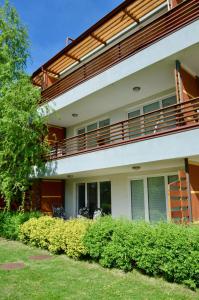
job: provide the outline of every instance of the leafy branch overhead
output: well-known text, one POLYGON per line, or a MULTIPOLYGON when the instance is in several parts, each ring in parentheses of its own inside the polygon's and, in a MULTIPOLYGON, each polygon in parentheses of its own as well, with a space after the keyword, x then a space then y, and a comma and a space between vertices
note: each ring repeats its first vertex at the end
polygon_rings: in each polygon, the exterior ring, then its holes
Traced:
POLYGON ((30 79, 25 73, 26 64, 29 56, 29 42, 26 29, 21 23, 15 8, 11 7, 7 0, 4 5, 0 8, 0 192, 4 198, 9 209, 11 202, 22 199, 22 195, 30 183, 30 179, 34 174, 33 166, 44 168, 44 162, 42 158, 48 148, 42 140, 46 133, 45 130, 44 121, 38 111, 38 102, 40 98, 40 93, 38 89, 33 86, 30 79))

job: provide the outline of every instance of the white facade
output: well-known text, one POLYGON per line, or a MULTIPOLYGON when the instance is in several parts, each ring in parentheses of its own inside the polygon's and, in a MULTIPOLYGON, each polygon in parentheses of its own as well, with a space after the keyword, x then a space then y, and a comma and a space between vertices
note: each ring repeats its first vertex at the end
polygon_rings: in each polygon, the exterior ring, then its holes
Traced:
MULTIPOLYGON (((80 84, 49 102, 49 108, 46 115, 50 124, 65 127, 67 131, 67 138, 76 136, 81 128, 86 132, 89 125, 95 124, 108 119, 110 125, 129 118, 128 114, 137 110, 143 115, 145 105, 159 102, 159 108, 163 107, 162 101, 170 97, 176 96, 176 85, 174 73, 175 64, 178 60, 195 75, 199 75, 199 64, 198 60, 199 46, 199 22, 198 20, 178 30, 130 57, 111 67, 105 71, 80 84), (140 92, 134 93, 133 87, 140 87, 140 92), (73 118, 72 114, 77 114, 77 118, 73 118)), ((125 144, 71 156, 54 160, 48 162, 48 173, 43 176, 52 179, 62 179, 66 180, 65 201, 65 207, 68 217, 75 216, 79 213, 77 185, 84 184, 85 192, 85 206, 88 206, 88 192, 87 187, 89 183, 96 183, 96 205, 100 208, 100 182, 111 182, 111 212, 114 217, 126 217, 132 219, 133 212, 131 184, 132 180, 139 180, 143 187, 143 211, 145 220, 150 220, 149 193, 149 178, 162 178, 164 185, 165 212, 166 218, 168 213, 168 176, 176 176, 179 170, 185 170, 185 158, 199 162, 199 128, 186 128, 185 130, 155 137, 146 138, 139 141, 130 142, 125 144)))

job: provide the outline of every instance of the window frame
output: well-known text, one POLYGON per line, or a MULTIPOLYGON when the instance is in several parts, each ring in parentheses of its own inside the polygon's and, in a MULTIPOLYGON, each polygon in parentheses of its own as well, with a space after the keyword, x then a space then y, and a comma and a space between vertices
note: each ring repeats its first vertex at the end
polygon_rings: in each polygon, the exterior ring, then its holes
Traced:
POLYGON ((168 195, 168 178, 169 176, 178 175, 178 171, 171 171, 173 172, 161 173, 160 173, 149 175, 132 176, 128 178, 128 185, 129 187, 128 192, 131 209, 131 219, 133 220, 132 206, 131 191, 131 181, 136 180, 143 180, 144 182, 144 211, 145 217, 144 221, 149 222, 150 222, 150 220, 149 215, 150 217, 149 210, 149 202, 148 191, 147 178, 156 177, 164 177, 165 187, 165 191, 166 209, 166 219, 168 222, 169 218, 169 214, 168 195))
POLYGON ((98 208, 101 208, 100 190, 100 183, 105 182, 110 182, 111 194, 111 214, 112 212, 112 183, 110 179, 104 180, 96 180, 92 179, 94 180, 83 180, 75 183, 76 195, 76 212, 77 216, 79 212, 79 208, 78 189, 78 185, 81 184, 85 184, 85 207, 89 206, 88 205, 88 194, 87 185, 91 183, 97 183, 97 204, 98 208))

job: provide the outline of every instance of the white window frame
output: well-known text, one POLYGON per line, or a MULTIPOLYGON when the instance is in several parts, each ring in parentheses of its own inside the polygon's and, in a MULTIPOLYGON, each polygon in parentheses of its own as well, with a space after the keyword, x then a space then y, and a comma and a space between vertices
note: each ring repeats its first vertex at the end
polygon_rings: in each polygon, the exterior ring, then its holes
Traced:
POLYGON ((107 117, 105 117, 98 119, 91 121, 93 122, 86 123, 82 125, 79 128, 79 126, 74 128, 74 136, 77 135, 78 135, 78 130, 84 129, 85 130, 85 134, 88 133, 87 128, 88 126, 96 123, 97 125, 97 129, 95 130, 100 129, 99 127, 99 123, 102 121, 104 121, 108 119, 109 119, 109 123, 111 126, 111 119, 108 115, 107 117))
POLYGON ((88 203, 87 186, 90 183, 97 183, 97 204, 99 209, 101 207, 100 190, 100 183, 103 182, 110 182, 111 184, 111 209, 112 207, 112 183, 110 179, 102 179, 100 180, 83 180, 75 183, 75 187, 76 191, 75 196, 76 194, 76 202, 75 200, 76 206, 76 214, 78 214, 78 195, 78 185, 81 184, 85 184, 85 205, 87 208, 88 203))
POLYGON ((153 100, 149 100, 143 103, 141 103, 135 106, 128 109, 127 112, 127 119, 129 114, 129 113, 133 112, 137 110, 140 110, 140 115, 142 116, 144 114, 143 109, 144 106, 155 103, 155 102, 159 102, 160 106, 160 110, 161 109, 163 108, 162 103, 162 101, 173 96, 176 96, 176 94, 177 93, 173 92, 171 93, 170 93, 161 97, 154 98, 153 100))
POLYGON ((133 220, 132 209, 131 188, 131 181, 136 180, 143 180, 144 182, 144 202, 145 220, 147 222, 149 222, 149 207, 148 194, 148 190, 147 179, 153 177, 164 177, 165 187, 165 191, 166 209, 166 217, 167 221, 169 220, 168 213, 169 213, 168 198, 168 178, 169 176, 178 175, 178 172, 176 171, 177 172, 159 173, 150 175, 146 175, 134 176, 128 178, 128 182, 129 190, 128 195, 129 193, 129 200, 131 204, 131 217, 133 220))

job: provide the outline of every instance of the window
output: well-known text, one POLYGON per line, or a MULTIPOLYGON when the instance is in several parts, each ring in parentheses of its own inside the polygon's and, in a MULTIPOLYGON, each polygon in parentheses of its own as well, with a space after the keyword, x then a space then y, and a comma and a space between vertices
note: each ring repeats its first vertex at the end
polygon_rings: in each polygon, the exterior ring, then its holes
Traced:
POLYGON ((141 118, 138 117, 141 115, 140 109, 137 110, 133 111, 129 113, 128 114, 129 123, 128 121, 129 132, 129 138, 133 138, 137 137, 141 135, 141 118))
POLYGON ((170 183, 178 180, 178 175, 170 175, 168 176, 163 176, 145 177, 140 179, 132 180, 131 183, 131 194, 132 214, 132 218, 135 220, 145 219, 154 222, 162 220, 166 220, 167 216, 167 194, 166 183, 170 183))
POLYGON ((88 134, 87 135, 87 147, 89 148, 96 147, 97 145, 97 133, 96 131, 92 132, 92 131, 97 129, 97 123, 93 123, 93 124, 87 126, 87 130, 88 134))
POLYGON ((129 125, 129 138, 134 138, 141 135, 142 134, 152 134, 160 131, 166 128, 168 129, 172 128, 176 126, 176 121, 174 116, 173 115, 172 110, 169 106, 176 104, 177 102, 176 96, 170 96, 170 97, 151 103, 147 104, 128 113, 129 125), (139 118, 135 118, 144 114, 147 114, 144 116, 139 118), (164 108, 164 112, 158 110, 162 108, 164 108))
POLYGON ((84 207, 88 207, 90 216, 92 217, 95 210, 99 207, 102 209, 103 213, 107 214, 111 214, 111 182, 109 181, 106 181, 102 182, 98 182, 78 183, 77 186, 77 197, 78 213, 80 209, 84 207))
POLYGON ((109 181, 105 181, 107 182, 100 182, 100 206, 102 210, 105 214, 111 214, 111 182, 109 181))
POLYGON ((85 133, 85 128, 81 128, 83 129, 78 129, 78 135, 80 135, 78 138, 78 149, 79 151, 84 150, 86 146, 85 133))
POLYGON ((102 130, 99 130, 98 137, 98 145, 101 146, 106 144, 110 142, 110 127, 106 127, 110 125, 110 120, 108 119, 105 120, 103 120, 99 122, 99 128, 102 130))
POLYGON ((96 122, 85 127, 77 130, 77 135, 82 135, 78 141, 78 149, 81 150, 85 149, 86 148, 91 148, 99 146, 106 144, 110 142, 110 128, 103 128, 105 127, 109 125, 110 125, 110 119, 106 119, 98 122, 96 122), (87 138, 84 134, 87 133, 87 138), (100 130, 95 130, 98 129, 100 130))
POLYGON ((144 130, 145 134, 150 134, 155 133, 155 132, 157 129, 160 122, 160 112, 158 111, 156 111, 160 109, 160 103, 158 102, 156 102, 143 106, 143 113, 148 115, 144 116, 144 130), (146 114, 149 113, 151 114, 146 114))
POLYGON ((162 177, 152 177, 147 179, 148 192, 148 196, 149 216, 149 220, 152 221, 166 220, 166 200, 165 185, 165 181, 164 176, 160 176, 162 177))
POLYGON ((93 215, 94 211, 98 208, 97 201, 98 203, 97 195, 98 197, 97 192, 98 185, 97 187, 97 182, 91 182, 93 183, 88 183, 87 186, 87 207, 88 205, 90 215, 93 215))
POLYGON ((175 128, 176 124, 176 119, 174 115, 173 114, 173 109, 168 106, 170 106, 176 104, 177 100, 176 102, 176 97, 175 96, 162 100, 162 104, 163 108, 168 108, 164 110, 163 118, 164 120, 164 124, 165 122, 167 126, 169 126, 168 128, 170 129, 175 128))
POLYGON ((145 219, 144 199, 144 180, 140 179, 142 180, 133 180, 131 183, 131 194, 132 212, 132 216, 134 220, 138 220, 145 219))
POLYGON ((77 196, 78 200, 78 208, 80 209, 84 207, 85 207, 85 183, 81 183, 77 185, 77 190, 78 198, 77 196))

